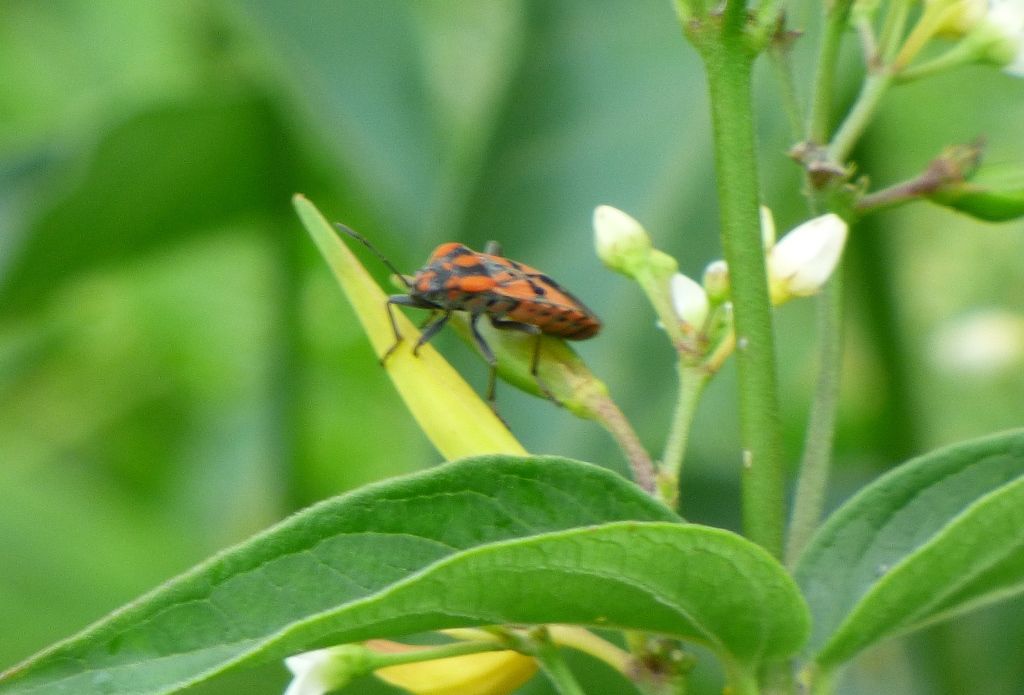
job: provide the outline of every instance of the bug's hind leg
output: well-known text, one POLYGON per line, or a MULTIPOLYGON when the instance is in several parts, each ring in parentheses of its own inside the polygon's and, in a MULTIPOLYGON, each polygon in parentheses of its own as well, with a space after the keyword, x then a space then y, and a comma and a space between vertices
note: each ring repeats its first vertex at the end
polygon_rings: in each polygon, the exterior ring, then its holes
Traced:
POLYGON ((499 329, 520 331, 535 336, 533 353, 531 358, 530 373, 542 394, 557 405, 562 406, 561 402, 550 390, 539 374, 539 364, 542 336, 542 330, 536 325, 500 319, 492 318, 491 322, 494 327, 499 329))
POLYGON ((469 324, 474 341, 489 366, 488 385, 486 399, 492 410, 499 419, 507 426, 507 424, 500 414, 496 406, 495 392, 496 384, 497 360, 493 352, 479 331, 477 324, 480 314, 471 314, 469 324))

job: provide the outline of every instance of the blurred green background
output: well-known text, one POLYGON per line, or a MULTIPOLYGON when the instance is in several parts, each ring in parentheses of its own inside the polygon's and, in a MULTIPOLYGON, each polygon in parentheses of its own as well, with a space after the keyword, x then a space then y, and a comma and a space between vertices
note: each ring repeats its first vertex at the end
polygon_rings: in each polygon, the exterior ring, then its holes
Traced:
MULTIPOLYGON (((578 349, 613 392, 653 453, 660 451, 672 398, 672 354, 635 286, 602 268, 591 247, 590 213, 597 204, 614 204, 639 218, 691 276, 719 254, 706 93, 698 59, 680 37, 669 2, 661 0, 443 0, 251 1, 0 0, 0 667, 12 664, 209 555, 314 501, 365 483, 439 462, 380 370, 345 301, 290 209, 290 194, 303 191, 329 216, 363 231, 401 268, 414 270, 442 240, 502 241, 507 254, 552 273, 606 319, 603 335, 578 349)), ((937 445, 1022 424, 1024 377, 1020 365, 987 364, 967 372, 936 345, 971 312, 989 307, 1024 314, 1024 225, 983 225, 924 204, 872 217, 851 236, 849 321, 834 504, 882 470, 937 445)), ((1024 83, 979 66, 893 92, 857 154, 861 170, 882 185, 916 173, 945 145, 987 135, 991 161, 1024 161, 1024 83)), ((858 660, 843 693, 1019 693, 1024 677, 1024 602, 1015 600, 875 650, 858 660)), ((684 514, 693 520, 736 528, 737 432, 732 368, 715 381, 700 409, 687 469, 684 514)), ((498 387, 501 410, 530 452, 566 455, 625 469, 603 431, 541 401, 498 387)), ((757 71, 763 190, 782 232, 805 217, 797 168, 784 155, 792 141, 767 61, 757 71)), ((777 312, 788 459, 797 460, 813 375, 813 302, 803 300, 777 312)), ((195 692, 280 693, 288 676, 278 663, 216 681, 195 692)), ((803 88, 810 72, 819 3, 791 1, 793 25, 809 30, 796 49, 796 73, 803 88)), ((484 387, 487 370, 459 340, 444 334, 436 342, 472 383, 484 387)), ((580 662, 593 693, 633 692, 590 662, 580 662)), ((715 692, 714 669, 703 667, 695 692, 715 692)), ((856 90, 856 51, 845 69, 847 101, 856 90)), ((351 692, 389 692, 364 680, 351 692)), ((388 272, 367 260, 383 282, 388 272)))

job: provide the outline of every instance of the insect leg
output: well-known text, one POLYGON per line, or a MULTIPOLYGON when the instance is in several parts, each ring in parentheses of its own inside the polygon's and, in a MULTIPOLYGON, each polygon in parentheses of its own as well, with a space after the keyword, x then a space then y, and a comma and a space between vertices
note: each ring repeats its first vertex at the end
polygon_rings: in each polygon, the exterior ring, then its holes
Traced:
POLYGON ((531 360, 530 372, 540 390, 548 399, 561 406, 562 404, 553 394, 539 375, 539 364, 542 336, 542 330, 536 325, 513 321, 491 318, 491 322, 494 327, 499 329, 520 331, 535 336, 534 348, 531 360))
POLYGON ((426 344, 448 321, 451 316, 451 312, 445 312, 424 327, 421 335, 413 349, 413 355, 418 355, 418 351, 422 345, 426 344))
POLYGON ((490 366, 487 394, 487 399, 493 410, 497 413, 495 406, 496 369, 497 361, 491 349, 479 332, 477 325, 480 314, 472 314, 469 323, 474 340, 483 356, 490 366))
POLYGON ((386 309, 388 316, 395 338, 395 342, 384 354, 379 361, 383 365, 400 344, 403 338, 398 329, 397 324, 392 307, 393 305, 408 306, 416 308, 422 308, 437 309, 436 306, 419 298, 408 295, 390 295, 386 302, 386 309))
POLYGON ((503 255, 502 251, 502 247, 499 241, 491 240, 486 243, 484 249, 484 253, 489 254, 487 255, 502 256, 503 255))

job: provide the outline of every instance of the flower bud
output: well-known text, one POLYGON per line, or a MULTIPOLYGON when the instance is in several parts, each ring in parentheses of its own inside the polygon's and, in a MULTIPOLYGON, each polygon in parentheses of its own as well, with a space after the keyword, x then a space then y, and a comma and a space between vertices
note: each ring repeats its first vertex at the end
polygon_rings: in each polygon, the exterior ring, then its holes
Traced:
POLYGON ((516 690, 537 672, 537 664, 534 659, 514 651, 498 651, 464 655, 381 668, 374 672, 377 677, 391 685, 417 695, 508 695, 516 690))
POLYGON ((341 645, 298 654, 285 658, 286 667, 293 673, 294 677, 286 690, 284 695, 323 695, 344 686, 355 675, 359 675, 363 672, 362 667, 365 661, 365 649, 360 645, 341 645))
POLYGON ((1024 217, 1024 167, 1017 165, 987 165, 982 167, 967 181, 955 181, 942 186, 929 196, 932 201, 979 219, 992 222, 1007 221, 1024 217))
POLYGON ((796 227, 770 249, 767 260, 768 279, 773 304, 780 304, 793 298, 812 295, 821 289, 836 267, 841 256, 848 230, 846 222, 836 214, 830 213, 812 219, 796 227))
POLYGON ((988 5, 987 0, 926 0, 926 11, 932 13, 936 18, 936 33, 949 37, 962 37, 971 31, 985 16, 988 5))
POLYGON ((709 299, 712 303, 716 304, 720 303, 728 298, 730 290, 730 280, 728 266, 726 262, 722 259, 711 262, 705 269, 703 275, 703 285, 709 299))
POLYGON ((706 322, 710 306, 708 296, 703 287, 692 279, 680 273, 675 273, 671 280, 671 293, 674 309, 683 324, 693 330, 700 331, 706 322))
POLYGON ((979 24, 978 31, 990 40, 985 56, 989 61, 1001 66, 1009 74, 1019 77, 1024 77, 1024 3, 1020 0, 989 0, 987 13, 979 24))
POLYGON ((650 237, 637 220, 618 209, 607 205, 601 205, 594 210, 593 223, 595 234, 595 244, 598 256, 607 267, 622 273, 632 276, 652 249, 650 237))

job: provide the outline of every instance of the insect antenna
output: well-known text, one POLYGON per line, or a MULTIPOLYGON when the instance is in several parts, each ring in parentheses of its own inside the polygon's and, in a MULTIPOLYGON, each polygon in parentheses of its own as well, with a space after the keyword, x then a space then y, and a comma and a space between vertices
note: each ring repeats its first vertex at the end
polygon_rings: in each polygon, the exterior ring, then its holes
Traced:
POLYGON ((341 223, 334 223, 337 229, 347 235, 357 240, 365 246, 384 263, 387 268, 393 272, 407 288, 412 289, 412 285, 408 278, 392 264, 392 262, 367 239, 356 231, 341 223))

